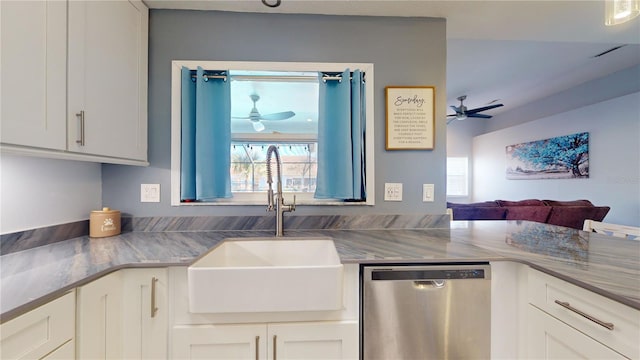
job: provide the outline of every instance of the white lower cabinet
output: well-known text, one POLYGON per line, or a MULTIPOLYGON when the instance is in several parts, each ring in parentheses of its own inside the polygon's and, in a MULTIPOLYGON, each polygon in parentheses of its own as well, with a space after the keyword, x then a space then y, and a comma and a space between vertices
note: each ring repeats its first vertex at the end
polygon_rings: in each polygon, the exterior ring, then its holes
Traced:
POLYGON ((78 288, 77 313, 77 354, 79 359, 161 359, 167 357, 167 282, 166 269, 128 269, 114 272, 78 288))
POLYGON ((170 359, 258 359, 262 360, 347 359, 358 359, 359 353, 359 284, 359 268, 357 264, 345 264, 343 275, 343 308, 331 311, 300 311, 224 313, 193 313, 189 312, 187 267, 169 267, 170 306, 170 323, 171 329, 169 346, 170 359))
POLYGON ((358 321, 303 323, 281 323, 268 325, 268 337, 270 341, 267 346, 267 359, 274 360, 279 359, 283 360, 306 359, 358 359, 359 333, 358 321))
POLYGON ((269 360, 302 359, 358 359, 358 321, 338 321, 336 322, 315 322, 256 324, 208 325, 185 325, 173 327, 173 351, 172 358, 177 359, 265 359, 269 360))
POLYGON ((75 359, 75 341, 71 340, 61 346, 52 352, 47 355, 41 359, 52 360, 64 360, 75 359))
POLYGON ((529 313, 528 342, 529 340, 528 352, 529 358, 542 359, 617 359, 626 358, 606 346, 568 325, 533 306, 530 306, 529 313))
POLYGON ((123 321, 124 325, 123 334, 123 354, 126 359, 167 359, 168 321, 167 269, 128 269, 122 270, 124 283, 123 302, 123 321))
POLYGON ((123 329, 122 272, 114 272, 78 288, 77 293, 77 358, 82 359, 123 359, 123 329))
POLYGON ((636 359, 640 358, 640 311, 555 277, 530 269, 528 280, 529 301, 528 320, 528 357, 544 359, 557 359, 580 358, 590 359, 605 358, 627 358, 636 359))
POLYGON ((75 323, 75 292, 71 291, 59 298, 37 308, 5 323, 0 327, 0 359, 73 359, 75 355, 74 343, 75 323))
POLYGON ((265 325, 186 325, 174 327, 172 334, 173 353, 172 351, 172 359, 226 359, 230 360, 241 359, 263 359, 265 354, 259 350, 266 348, 267 330, 265 325))

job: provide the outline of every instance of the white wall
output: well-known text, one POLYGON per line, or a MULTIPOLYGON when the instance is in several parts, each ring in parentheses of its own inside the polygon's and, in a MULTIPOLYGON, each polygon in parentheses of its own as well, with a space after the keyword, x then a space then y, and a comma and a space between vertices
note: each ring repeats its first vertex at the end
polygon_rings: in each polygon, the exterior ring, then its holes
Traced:
POLYGON ((531 198, 563 200, 588 199, 596 205, 610 206, 611 210, 604 221, 635 226, 640 226, 640 92, 631 94, 540 119, 475 137, 473 141, 473 201, 482 201, 499 199, 516 200, 531 198), (505 175, 506 161, 505 146, 513 144, 571 134, 580 132, 590 132, 589 163, 590 174, 588 179, 537 180, 506 180, 505 175))
POLYGON ((24 230, 88 219, 90 211, 100 209, 102 193, 101 172, 101 165, 94 163, 34 158, 2 154, 0 158, 0 233, 4 234, 24 230))
POLYGON ((469 203, 473 197, 473 190, 471 186, 473 175, 472 167, 473 161, 473 137, 480 133, 480 129, 484 126, 484 119, 478 118, 470 118, 463 120, 452 120, 447 126, 447 157, 467 157, 469 162, 469 183, 468 196, 446 196, 447 201, 458 203, 469 203))

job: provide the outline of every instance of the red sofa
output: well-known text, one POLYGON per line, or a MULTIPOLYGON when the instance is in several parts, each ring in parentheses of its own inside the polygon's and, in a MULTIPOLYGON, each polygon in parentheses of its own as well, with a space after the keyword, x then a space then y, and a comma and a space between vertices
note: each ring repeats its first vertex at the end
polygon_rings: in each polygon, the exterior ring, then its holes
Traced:
POLYGON ((587 200, 563 201, 528 199, 517 201, 498 200, 467 204, 452 203, 448 202, 447 207, 452 210, 453 220, 526 220, 581 229, 585 219, 602 221, 611 208, 607 206, 596 206, 587 200))

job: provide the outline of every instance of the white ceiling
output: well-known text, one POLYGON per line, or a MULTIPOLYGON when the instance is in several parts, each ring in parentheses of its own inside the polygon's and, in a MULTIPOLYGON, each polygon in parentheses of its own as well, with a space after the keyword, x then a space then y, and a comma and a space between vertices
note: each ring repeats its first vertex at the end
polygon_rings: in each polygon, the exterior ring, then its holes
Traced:
MULTIPOLYGON (((415 0, 410 1, 340 0, 283 0, 278 8, 268 8, 258 0, 235 0, 231 1, 213 0, 200 1, 178 0, 144 0, 152 8, 188 9, 251 12, 386 16, 434 17, 447 18, 447 105, 458 105, 457 96, 468 95, 465 105, 469 108, 483 106, 496 99, 506 106, 486 112, 495 115, 594 79, 605 76, 640 63, 640 17, 630 22, 612 27, 604 26, 604 0, 539 1, 489 1, 479 0, 463 1, 451 0, 447 1, 415 0), (593 56, 621 44, 628 45, 599 58, 593 56)), ((276 0, 266 0, 272 4, 276 0)))

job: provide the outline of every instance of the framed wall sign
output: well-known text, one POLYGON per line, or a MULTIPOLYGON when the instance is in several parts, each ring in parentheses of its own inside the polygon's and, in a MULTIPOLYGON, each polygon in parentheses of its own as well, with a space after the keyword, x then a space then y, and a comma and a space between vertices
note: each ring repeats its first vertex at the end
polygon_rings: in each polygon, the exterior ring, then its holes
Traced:
POLYGON ((435 88, 431 86, 385 86, 386 112, 386 150, 430 150, 434 149, 435 88))

